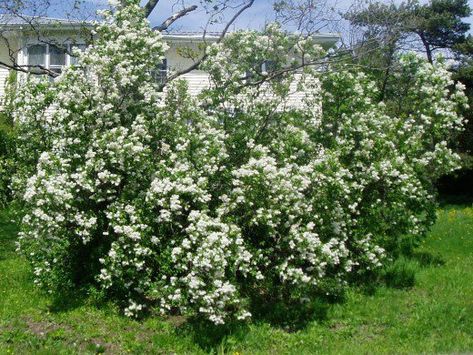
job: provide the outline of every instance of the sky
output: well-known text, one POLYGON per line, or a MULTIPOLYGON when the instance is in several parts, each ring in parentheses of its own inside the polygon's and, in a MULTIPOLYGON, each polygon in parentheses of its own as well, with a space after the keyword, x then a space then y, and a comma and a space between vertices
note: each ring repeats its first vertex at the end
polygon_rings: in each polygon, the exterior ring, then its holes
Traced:
MULTIPOLYGON (((255 0, 254 5, 243 14, 235 24, 234 28, 250 28, 261 29, 264 25, 266 23, 274 19, 274 13, 272 9, 273 0, 255 0)), ((178 21, 174 27, 177 31, 179 29, 183 30, 198 31, 206 21, 205 11, 201 10, 197 10, 186 17, 178 21)), ((153 26, 159 24, 173 12, 170 4, 174 2, 170 0, 162 0, 149 18, 153 26)), ((342 12, 347 10, 353 3, 353 1, 347 0, 333 0, 332 4, 334 8, 342 12)), ((465 20, 471 25, 470 33, 473 33, 473 16, 471 16, 465 20)), ((473 9, 473 0, 470 0, 470 5, 473 9)), ((421 4, 427 2, 427 0, 420 0, 421 4)))
MULTIPOLYGON (((272 8, 273 2, 272 0, 255 0, 253 6, 244 12, 235 23, 233 27, 238 29, 243 28, 261 29, 264 25, 266 23, 274 21, 274 12, 272 8)), ((206 22, 207 17, 204 10, 199 9, 184 18, 179 20, 174 27, 177 30, 181 29, 184 30, 198 31, 206 22)), ((157 7, 153 12, 149 19, 153 25, 159 25, 172 11, 170 4, 173 1, 167 0, 161 0, 157 7)), ((344 0, 338 0, 337 8, 346 8, 346 3, 350 3, 350 1, 344 0)), ((219 30, 217 29, 223 25, 214 25, 214 29, 219 30)), ((231 17, 231 13, 227 13, 227 20, 231 17)))
MULTIPOLYGON (((265 23, 274 20, 274 13, 272 9, 273 0, 255 0, 254 4, 251 8, 244 12, 236 22, 232 29, 246 28, 261 29, 265 23)), ((172 29, 178 31, 202 31, 208 17, 205 13, 204 9, 200 8, 179 20, 173 25, 172 29)), ((152 26, 159 25, 165 19, 175 12, 173 5, 177 0, 161 0, 149 18, 152 26)), ((83 0, 83 3, 86 8, 85 12, 91 13, 94 8, 102 7, 106 5, 106 0, 83 0)), ((49 12, 49 16, 62 17, 63 9, 65 3, 76 0, 57 0, 59 5, 53 6, 49 12)), ((353 1, 347 0, 330 0, 335 8, 343 12, 353 4, 353 1)), ((465 21, 471 24, 470 34, 473 33, 473 15, 465 21)), ((222 28, 223 24, 216 24, 208 30, 218 30, 222 28)), ((322 32, 327 32, 334 29, 326 28, 322 32)), ((472 3, 470 5, 473 9, 473 0, 468 0, 472 3)), ((420 0, 422 4, 428 0, 420 0)), ((227 12, 227 21, 230 16, 227 12)), ((146 0, 142 0, 142 3, 146 3, 146 0)), ((51 4, 56 3, 52 0, 51 4)), ((37 0, 29 0, 33 2, 37 0)))

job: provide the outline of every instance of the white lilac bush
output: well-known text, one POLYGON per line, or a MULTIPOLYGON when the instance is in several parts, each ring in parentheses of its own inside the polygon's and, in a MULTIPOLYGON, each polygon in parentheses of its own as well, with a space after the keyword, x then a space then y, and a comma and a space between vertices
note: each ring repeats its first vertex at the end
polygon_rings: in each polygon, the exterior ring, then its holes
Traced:
POLYGON ((177 80, 166 85, 165 96, 153 74, 166 49, 160 33, 151 30, 138 5, 134 2, 104 14, 104 21, 97 26, 95 43, 81 55, 78 65, 69 68, 53 82, 28 82, 17 96, 15 119, 21 136, 18 142, 21 167, 15 179, 16 194, 22 198, 25 212, 17 248, 31 261, 36 283, 52 292, 86 285, 100 288, 122 305, 126 315, 135 316, 157 309, 162 314, 178 313, 201 316, 217 324, 251 317, 252 303, 258 298, 280 297, 286 300, 303 300, 344 287, 350 279, 381 267, 400 238, 419 238, 434 220, 434 178, 457 167, 458 157, 447 147, 448 138, 462 127, 462 118, 456 114, 458 106, 466 103, 461 87, 454 85, 443 63, 433 66, 413 55, 404 55, 399 62, 399 80, 410 83, 403 95, 409 106, 395 112, 377 98, 376 87, 363 72, 347 68, 322 71, 311 65, 294 72, 301 62, 320 60, 324 52, 311 40, 285 34, 277 25, 269 25, 264 32, 244 31, 229 34, 224 41, 210 45, 202 68, 210 73, 211 86, 197 97, 188 96, 185 82, 177 80), (297 92, 302 99, 296 106, 291 98, 297 92))

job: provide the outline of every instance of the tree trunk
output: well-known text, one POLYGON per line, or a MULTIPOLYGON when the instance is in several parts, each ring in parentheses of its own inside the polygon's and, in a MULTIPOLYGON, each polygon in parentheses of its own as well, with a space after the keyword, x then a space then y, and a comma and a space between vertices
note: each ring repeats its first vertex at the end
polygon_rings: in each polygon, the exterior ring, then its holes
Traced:
POLYGON ((433 64, 433 59, 432 50, 423 33, 419 33, 419 35, 423 44, 424 45, 427 57, 428 60, 430 64, 433 64))
POLYGON ((394 55, 396 46, 396 42, 395 41, 389 45, 388 56, 386 65, 386 69, 384 73, 384 77, 382 85, 381 90, 380 100, 383 101, 386 93, 387 84, 388 82, 394 55))

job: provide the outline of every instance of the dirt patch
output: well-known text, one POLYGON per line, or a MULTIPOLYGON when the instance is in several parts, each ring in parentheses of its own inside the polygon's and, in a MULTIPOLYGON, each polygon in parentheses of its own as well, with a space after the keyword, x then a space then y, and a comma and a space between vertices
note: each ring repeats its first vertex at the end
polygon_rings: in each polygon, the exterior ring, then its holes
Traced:
POLYGON ((12 326, 7 324, 7 325, 0 324, 0 333, 13 331, 15 328, 12 326))
POLYGON ((332 331, 337 332, 342 331, 348 328, 348 327, 345 323, 341 323, 337 322, 329 325, 329 327, 332 331))
POLYGON ((79 353, 88 352, 111 354, 119 354, 123 353, 118 345, 106 342, 105 340, 99 337, 89 338, 81 338, 79 332, 68 325, 55 323, 50 321, 37 321, 25 316, 22 320, 24 321, 29 332, 38 337, 46 337, 48 336, 61 338, 72 349, 76 349, 79 353))
POLYGON ((172 325, 177 328, 181 326, 187 322, 187 317, 183 316, 171 316, 167 318, 166 317, 166 321, 170 323, 172 325))
POLYGON ((36 321, 28 317, 24 317, 22 320, 24 321, 27 327, 29 332, 37 336, 41 337, 45 336, 49 333, 56 331, 61 328, 61 326, 52 322, 44 321, 36 321))
POLYGON ((79 348, 81 352, 85 350, 94 351, 97 353, 112 354, 122 354, 123 352, 119 346, 115 344, 105 342, 103 339, 99 338, 93 338, 86 341, 88 342, 83 342, 79 343, 79 348))

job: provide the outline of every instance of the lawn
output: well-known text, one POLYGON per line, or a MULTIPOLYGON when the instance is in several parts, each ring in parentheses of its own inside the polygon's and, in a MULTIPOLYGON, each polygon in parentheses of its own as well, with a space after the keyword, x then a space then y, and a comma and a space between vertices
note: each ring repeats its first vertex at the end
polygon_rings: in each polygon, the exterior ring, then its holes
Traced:
POLYGON ((149 318, 139 322, 125 318, 111 305, 96 305, 91 297, 63 297, 57 300, 34 289, 27 263, 16 255, 14 243, 17 229, 6 212, 0 213, 0 354, 14 354, 125 353, 228 353, 232 354, 285 353, 297 354, 314 353, 444 353, 473 351, 473 208, 462 206, 448 206, 438 211, 439 220, 413 260, 407 261, 417 269, 415 286, 408 289, 398 289, 379 286, 372 294, 353 289, 349 291, 344 302, 330 306, 325 316, 312 320, 300 330, 289 332, 280 327, 259 321, 249 326, 218 331, 185 323, 184 319, 177 317, 169 319, 149 318))

